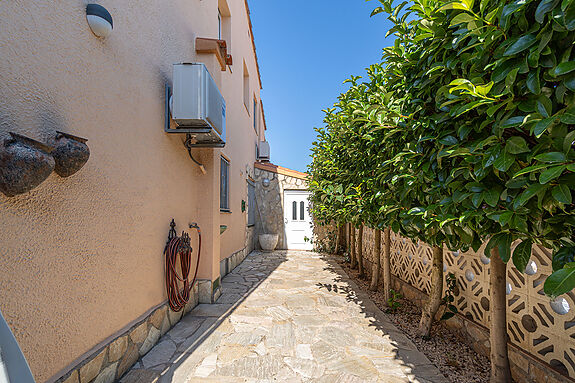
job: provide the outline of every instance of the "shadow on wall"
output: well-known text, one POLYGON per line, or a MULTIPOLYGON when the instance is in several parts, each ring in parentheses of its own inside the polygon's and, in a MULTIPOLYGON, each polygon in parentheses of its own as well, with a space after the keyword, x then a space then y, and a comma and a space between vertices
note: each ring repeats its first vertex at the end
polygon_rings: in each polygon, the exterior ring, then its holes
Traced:
POLYGON ((261 249, 258 239, 260 234, 279 234, 277 249, 287 249, 283 205, 283 193, 278 174, 256 169, 255 176, 255 191, 256 219, 254 240, 256 249, 261 249))

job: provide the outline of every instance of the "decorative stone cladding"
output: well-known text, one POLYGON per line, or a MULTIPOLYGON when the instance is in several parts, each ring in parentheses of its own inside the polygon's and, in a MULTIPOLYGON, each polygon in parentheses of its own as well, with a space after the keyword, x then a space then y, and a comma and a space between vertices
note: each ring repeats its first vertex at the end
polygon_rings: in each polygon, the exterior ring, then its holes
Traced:
MULTIPOLYGON (((510 339, 509 353, 514 379, 518 382, 574 382, 575 372, 575 296, 573 292, 564 295, 553 301, 543 293, 543 283, 551 271, 551 253, 548 249, 534 247, 530 264, 525 274, 519 272, 513 267, 508 267, 508 332, 510 339)), ((446 322, 447 326, 464 338, 481 354, 489 355, 489 259, 484 256, 482 247, 478 252, 451 252, 444 248, 444 273, 455 273, 457 281, 456 302, 459 314, 446 322)), ((415 243, 392 232, 391 237, 391 264, 393 289, 400 292, 405 297, 420 307, 427 298, 431 285, 432 247, 422 242, 415 243)), ((374 230, 364 227, 363 254, 366 273, 371 277, 374 257, 374 230)), ((384 239, 382 235, 382 252, 384 239)))
POLYGON ((105 342, 105 345, 101 346, 86 359, 77 364, 73 369, 56 381, 58 383, 111 383, 118 380, 142 357, 149 352, 162 336, 177 323, 184 315, 192 310, 199 302, 198 284, 195 284, 191 292, 190 301, 181 312, 173 312, 166 302, 125 331, 111 340, 105 342))
POLYGON ((306 180, 307 174, 287 169, 270 164, 255 163, 254 176, 256 196, 256 221, 254 237, 255 245, 255 249, 260 249, 258 238, 259 234, 263 234, 267 233, 279 235, 277 249, 287 249, 284 218, 283 199, 284 190, 307 190, 308 186, 306 180), (263 180, 269 179, 269 185, 264 187, 263 180))

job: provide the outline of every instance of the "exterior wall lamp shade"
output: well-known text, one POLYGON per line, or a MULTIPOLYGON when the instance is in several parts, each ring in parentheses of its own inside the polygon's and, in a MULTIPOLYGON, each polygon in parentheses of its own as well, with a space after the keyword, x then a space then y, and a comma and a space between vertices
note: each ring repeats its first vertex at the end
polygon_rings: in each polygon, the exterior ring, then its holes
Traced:
POLYGON ((108 11, 103 6, 96 4, 88 4, 86 8, 86 13, 87 21, 92 31, 96 36, 105 38, 105 37, 109 36, 113 29, 113 22, 112 17, 108 11))

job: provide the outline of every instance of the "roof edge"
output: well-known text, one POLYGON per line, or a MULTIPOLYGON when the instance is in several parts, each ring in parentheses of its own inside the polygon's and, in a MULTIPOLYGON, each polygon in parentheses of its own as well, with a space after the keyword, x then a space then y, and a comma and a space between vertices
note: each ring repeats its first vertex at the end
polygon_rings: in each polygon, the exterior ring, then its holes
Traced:
POLYGON ((304 180, 308 180, 308 174, 276 165, 270 163, 266 163, 256 162, 253 167, 270 172, 284 175, 304 180))
POLYGON ((259 62, 256 49, 255 42, 252 25, 251 18, 251 14, 247 0, 244 0, 248 21, 250 34, 251 35, 252 45, 256 63, 256 67, 258 74, 258 78, 260 86, 260 90, 263 89, 262 86, 261 76, 260 71, 259 62))

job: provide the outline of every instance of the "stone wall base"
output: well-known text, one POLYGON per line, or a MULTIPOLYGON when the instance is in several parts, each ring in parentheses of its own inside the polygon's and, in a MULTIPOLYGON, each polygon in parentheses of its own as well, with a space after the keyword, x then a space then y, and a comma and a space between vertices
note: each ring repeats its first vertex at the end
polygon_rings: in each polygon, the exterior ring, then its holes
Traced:
POLYGON ((74 366, 65 374, 56 380, 57 383, 111 383, 118 380, 143 356, 157 343, 161 336, 178 323, 183 316, 194 308, 199 302, 199 288, 197 282, 191 292, 190 301, 181 312, 175 312, 170 309, 166 301, 132 326, 98 347, 96 351, 79 363, 74 366))
POLYGON ((222 278, 229 273, 239 265, 246 257, 251 251, 248 247, 246 247, 234 253, 230 256, 220 261, 220 278, 222 278))
MULTIPOLYGON (((545 382, 550 383, 571 382, 575 382, 574 380, 565 376, 554 370, 544 363, 531 356, 512 344, 508 344, 508 351, 513 378, 518 383, 534 383, 545 382)), ((447 328, 456 334, 474 349, 479 354, 489 357, 490 350, 489 331, 488 329, 468 319, 462 315, 458 314, 452 318, 444 322, 447 328)), ((428 298, 427 294, 417 289, 406 282, 392 275, 392 289, 397 292, 401 293, 402 296, 419 307, 423 306, 428 298)))

